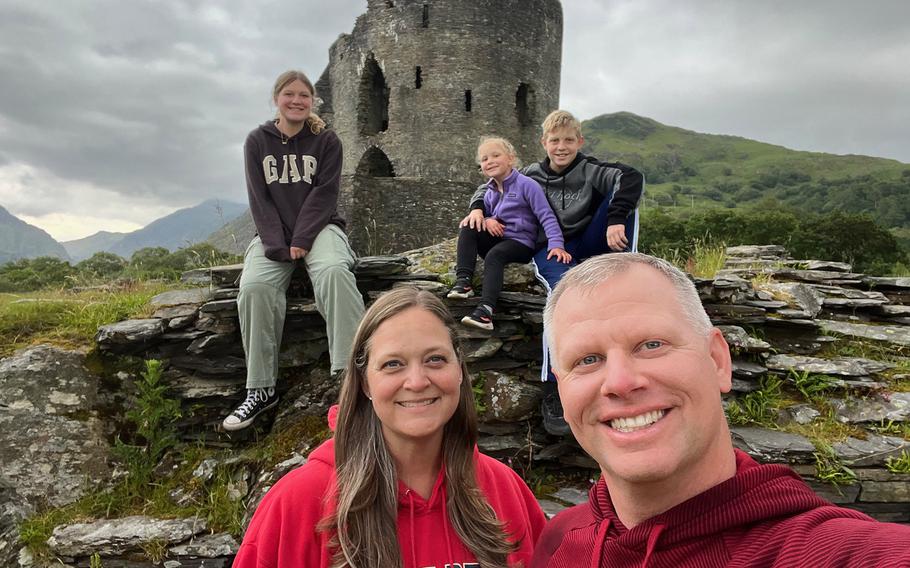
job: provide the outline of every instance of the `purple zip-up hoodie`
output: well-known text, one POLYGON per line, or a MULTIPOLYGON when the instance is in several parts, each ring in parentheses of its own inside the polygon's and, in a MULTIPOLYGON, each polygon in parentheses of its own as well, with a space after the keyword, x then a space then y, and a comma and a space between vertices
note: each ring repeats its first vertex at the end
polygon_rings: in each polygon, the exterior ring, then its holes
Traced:
POLYGON ((516 241, 535 250, 538 227, 542 226, 548 238, 548 251, 557 248, 564 248, 564 238, 556 218, 539 184, 513 168, 511 172, 503 181, 503 190, 501 194, 494 179, 489 180, 483 199, 485 216, 495 218, 505 226, 503 238, 516 241))

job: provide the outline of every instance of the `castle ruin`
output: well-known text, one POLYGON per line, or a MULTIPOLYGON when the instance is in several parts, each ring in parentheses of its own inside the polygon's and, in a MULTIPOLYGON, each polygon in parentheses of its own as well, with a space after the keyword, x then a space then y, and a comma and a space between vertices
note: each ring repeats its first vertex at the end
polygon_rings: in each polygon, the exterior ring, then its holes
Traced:
POLYGON ((383 249, 359 246, 360 252, 386 252, 430 243, 455 234, 454 219, 464 216, 469 192, 481 180, 474 156, 479 137, 488 133, 510 138, 524 164, 540 158, 539 125, 548 112, 557 107, 560 81, 562 30, 562 9, 559 0, 368 0, 368 11, 357 18, 352 34, 342 34, 330 48, 329 63, 315 87, 323 102, 318 110, 343 141, 344 155, 342 206, 352 224, 352 241, 361 242, 372 224, 373 234, 398 235, 397 243, 383 249), (406 225, 395 227, 390 213, 404 214, 406 225))

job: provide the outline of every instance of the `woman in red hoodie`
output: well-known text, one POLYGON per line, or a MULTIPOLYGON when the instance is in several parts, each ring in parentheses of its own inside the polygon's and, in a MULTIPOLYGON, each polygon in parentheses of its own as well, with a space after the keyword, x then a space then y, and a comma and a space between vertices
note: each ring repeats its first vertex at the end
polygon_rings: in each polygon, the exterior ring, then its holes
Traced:
POLYGON ((455 324, 443 303, 431 293, 405 287, 384 294, 367 311, 357 331, 342 386, 335 438, 313 451, 305 465, 285 476, 269 491, 255 513, 234 564, 235 568, 351 567, 362 568, 441 568, 455 566, 466 568, 527 566, 545 519, 535 499, 523 481, 510 468, 476 451, 477 427, 470 379, 456 339, 455 324))

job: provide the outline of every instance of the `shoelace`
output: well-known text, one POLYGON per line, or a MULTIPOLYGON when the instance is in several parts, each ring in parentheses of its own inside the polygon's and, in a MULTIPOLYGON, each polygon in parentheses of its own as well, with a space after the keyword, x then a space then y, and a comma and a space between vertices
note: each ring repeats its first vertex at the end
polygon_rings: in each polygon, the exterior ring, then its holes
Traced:
POLYGON ((272 393, 274 389, 260 388, 258 389, 250 389, 246 399, 238 408, 235 412, 238 416, 244 417, 250 413, 255 405, 257 401, 266 401, 272 393))

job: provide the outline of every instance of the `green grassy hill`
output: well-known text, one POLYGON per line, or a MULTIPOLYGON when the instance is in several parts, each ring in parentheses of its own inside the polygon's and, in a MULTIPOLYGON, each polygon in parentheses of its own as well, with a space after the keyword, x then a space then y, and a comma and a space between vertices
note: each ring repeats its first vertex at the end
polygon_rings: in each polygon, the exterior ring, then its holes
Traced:
POLYGON ((910 242, 910 165, 893 160, 855 155, 842 156, 822 153, 798 151, 734 136, 704 134, 665 125, 651 119, 624 112, 599 116, 584 122, 585 152, 610 161, 620 161, 638 168, 645 174, 648 183, 644 208, 658 207, 680 215, 710 207, 733 208, 753 208, 768 199, 797 210, 816 213, 840 212, 869 214, 881 225, 889 229, 906 247, 910 242))

